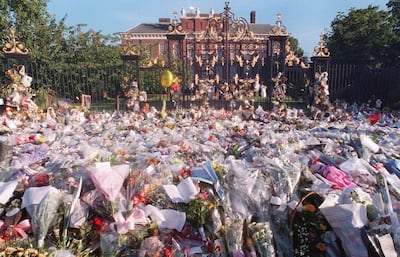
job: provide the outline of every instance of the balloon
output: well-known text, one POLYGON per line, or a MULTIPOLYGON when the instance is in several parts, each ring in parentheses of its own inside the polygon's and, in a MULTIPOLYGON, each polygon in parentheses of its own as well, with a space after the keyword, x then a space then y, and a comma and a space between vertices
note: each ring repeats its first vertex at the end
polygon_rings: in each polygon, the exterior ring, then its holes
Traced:
POLYGON ((168 70, 164 70, 163 72, 162 70, 161 77, 161 83, 162 87, 167 88, 169 88, 171 85, 174 79, 172 72, 168 70))

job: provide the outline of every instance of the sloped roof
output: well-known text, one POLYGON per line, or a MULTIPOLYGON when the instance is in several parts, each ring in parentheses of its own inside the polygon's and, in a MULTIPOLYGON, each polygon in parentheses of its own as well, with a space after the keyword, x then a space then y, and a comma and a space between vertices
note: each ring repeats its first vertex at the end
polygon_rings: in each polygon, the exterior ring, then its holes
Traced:
POLYGON ((258 24, 250 23, 249 26, 250 30, 255 34, 269 34, 271 32, 272 26, 268 24, 258 24))
POLYGON ((163 23, 141 23, 135 27, 125 32, 126 33, 167 33, 169 24, 163 23))

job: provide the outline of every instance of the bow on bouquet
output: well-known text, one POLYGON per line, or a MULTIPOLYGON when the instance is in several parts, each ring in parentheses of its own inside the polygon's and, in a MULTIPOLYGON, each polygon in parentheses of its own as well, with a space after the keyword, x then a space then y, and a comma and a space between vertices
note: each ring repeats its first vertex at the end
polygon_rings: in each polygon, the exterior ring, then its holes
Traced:
POLYGON ((29 219, 26 219, 20 220, 22 216, 22 213, 19 208, 15 208, 7 213, 4 221, 0 219, 0 232, 2 232, 2 238, 3 240, 7 240, 13 238, 23 239, 24 240, 28 238, 26 231, 30 230, 31 229, 31 225, 29 219))
POLYGON ((148 223, 145 212, 143 210, 136 208, 134 208, 127 217, 124 217, 122 213, 118 212, 113 215, 115 222, 111 224, 111 226, 115 231, 116 233, 121 234, 125 234, 134 229, 136 224, 140 224, 144 225, 148 223))

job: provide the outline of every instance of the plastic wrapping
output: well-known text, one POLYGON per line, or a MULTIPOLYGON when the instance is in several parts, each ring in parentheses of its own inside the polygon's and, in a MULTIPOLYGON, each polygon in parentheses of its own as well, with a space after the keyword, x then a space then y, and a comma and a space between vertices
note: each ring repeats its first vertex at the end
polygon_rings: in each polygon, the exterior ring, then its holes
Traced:
POLYGON ((22 206, 26 208, 32 220, 32 225, 37 245, 40 248, 44 247, 45 240, 48 232, 51 227, 54 226, 57 219, 57 210, 62 200, 62 196, 61 192, 53 187, 49 186, 48 187, 36 188, 31 188, 30 192, 24 194, 23 202, 22 206))
MULTIPOLYGON (((364 231, 353 224, 345 225, 358 231, 352 235, 358 240, 366 234, 383 242, 398 240, 399 229, 384 218, 384 203, 377 194, 379 187, 375 177, 379 169, 387 181, 394 217, 398 216, 400 181, 395 169, 400 149, 398 128, 390 125, 398 123, 387 115, 383 123, 369 124, 367 113, 352 106, 351 112, 332 112, 340 122, 324 120, 310 120, 299 111, 296 120, 291 118, 274 120, 269 111, 258 109, 253 116, 238 110, 231 111, 196 108, 161 115, 155 111, 152 117, 136 113, 88 113, 73 109, 63 112, 56 110, 56 116, 42 123, 23 123, 19 120, 2 119, 1 123, 11 134, 0 135, 1 141, 12 147, 12 159, 8 165, 2 165, 0 177, 4 183, 12 183, 1 195, 4 213, 15 206, 22 207, 19 195, 31 191, 33 186, 43 185, 43 191, 50 185, 60 191, 66 208, 78 186, 77 180, 82 177, 82 190, 71 214, 73 231, 79 235, 83 246, 100 244, 100 235, 114 232, 121 239, 118 249, 134 248, 128 252, 147 255, 167 253, 162 249, 170 249, 172 256, 203 254, 211 257, 232 255, 241 256, 294 256, 292 250, 294 245, 290 223, 294 207, 302 211, 301 194, 314 192, 327 199, 326 208, 341 208, 343 204, 358 204, 366 207, 370 230, 364 231), (198 194, 186 195, 188 202, 175 202, 165 193, 165 185, 177 186, 190 176, 198 194), (189 208, 190 201, 205 194, 201 226, 187 216, 193 209, 189 208), (311 172, 308 168, 309 161, 327 168, 325 173, 311 172), (136 210, 141 214, 140 223, 131 222, 136 210), (85 239, 85 228, 97 236, 85 239), (391 231, 390 237, 383 237, 386 231, 391 231)), ((334 256, 338 249, 334 239, 342 235, 340 224, 335 231, 324 238, 328 255, 334 256)), ((33 210, 41 203, 36 201, 35 206, 23 206, 40 216, 47 213, 33 210)), ((360 219, 362 213, 354 212, 354 218, 360 219)), ((338 213, 332 211, 333 218, 339 218, 338 213)), ((51 228, 46 234, 53 236, 51 228)), ((38 232, 41 238, 45 232, 38 232)))

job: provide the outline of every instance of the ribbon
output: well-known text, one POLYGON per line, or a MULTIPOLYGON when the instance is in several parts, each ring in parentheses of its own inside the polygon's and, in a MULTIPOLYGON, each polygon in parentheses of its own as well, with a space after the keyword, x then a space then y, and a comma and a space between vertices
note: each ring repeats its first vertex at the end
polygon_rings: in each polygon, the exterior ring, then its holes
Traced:
POLYGON ((24 232, 30 230, 31 228, 31 224, 29 220, 30 219, 25 219, 14 225, 9 225, 8 228, 3 220, 0 220, 0 230, 5 231, 6 231, 7 234, 11 236, 17 236, 22 239, 24 240, 28 238, 27 234, 24 232))
POLYGON ((110 226, 112 228, 118 233, 121 234, 125 234, 130 231, 134 229, 136 224, 145 224, 148 222, 144 211, 140 209, 136 208, 134 208, 131 212, 129 216, 125 218, 120 211, 116 213, 113 215, 115 222, 111 223, 110 226))
POLYGON ((9 226, 12 228, 11 233, 11 235, 18 235, 21 239, 25 239, 24 240, 28 238, 27 234, 24 232, 27 231, 30 229, 31 229, 31 225, 29 219, 25 219, 15 225, 9 226))

